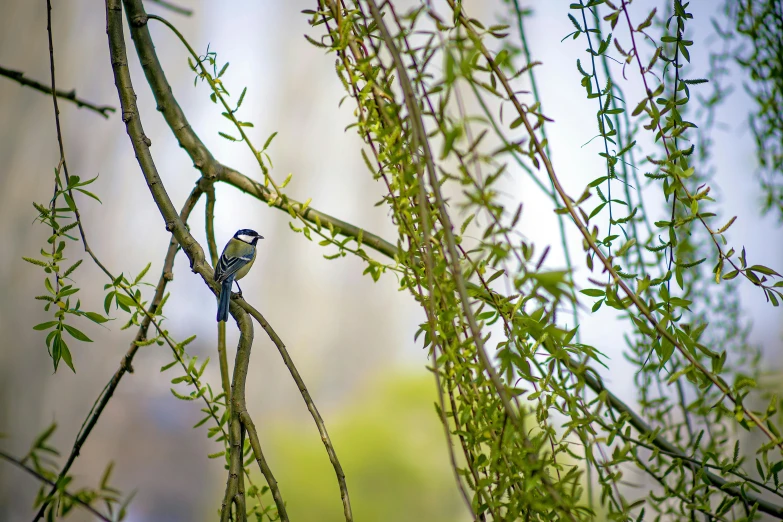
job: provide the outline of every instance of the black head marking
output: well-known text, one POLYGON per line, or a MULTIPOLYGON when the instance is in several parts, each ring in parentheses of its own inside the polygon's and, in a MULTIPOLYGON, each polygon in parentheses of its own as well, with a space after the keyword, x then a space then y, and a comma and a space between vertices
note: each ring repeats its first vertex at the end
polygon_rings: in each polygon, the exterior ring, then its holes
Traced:
POLYGON ((263 239, 263 236, 260 235, 255 231, 251 229, 240 229, 235 233, 234 238, 249 244, 255 245, 259 239, 263 239))

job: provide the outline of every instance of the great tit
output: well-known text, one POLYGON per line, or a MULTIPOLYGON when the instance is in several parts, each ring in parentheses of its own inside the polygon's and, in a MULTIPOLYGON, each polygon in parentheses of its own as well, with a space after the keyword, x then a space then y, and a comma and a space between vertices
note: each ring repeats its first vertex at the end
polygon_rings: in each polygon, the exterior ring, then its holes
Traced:
MULTIPOLYGON (((218 300, 217 322, 227 321, 232 284, 246 275, 253 264, 256 256, 256 245, 259 239, 264 239, 256 231, 249 229, 239 229, 225 246, 214 272, 214 281, 222 286, 218 300)), ((237 282, 240 293, 241 288, 237 282)))

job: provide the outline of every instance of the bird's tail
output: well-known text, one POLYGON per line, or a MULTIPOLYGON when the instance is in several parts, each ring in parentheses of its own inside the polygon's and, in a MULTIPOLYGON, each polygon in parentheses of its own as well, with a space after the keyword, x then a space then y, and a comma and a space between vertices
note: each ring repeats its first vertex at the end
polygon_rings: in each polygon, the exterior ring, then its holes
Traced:
POLYGON ((228 315, 231 292, 234 277, 231 277, 222 283, 220 294, 218 299, 217 322, 227 321, 228 315))

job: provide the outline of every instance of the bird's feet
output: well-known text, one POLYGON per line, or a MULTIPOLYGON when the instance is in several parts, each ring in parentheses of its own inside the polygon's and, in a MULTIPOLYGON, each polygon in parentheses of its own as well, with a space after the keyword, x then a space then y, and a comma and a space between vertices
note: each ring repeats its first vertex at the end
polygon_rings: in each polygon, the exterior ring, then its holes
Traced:
POLYGON ((233 298, 231 299, 242 299, 243 297, 243 295, 241 291, 237 292, 233 292, 231 297, 233 298))

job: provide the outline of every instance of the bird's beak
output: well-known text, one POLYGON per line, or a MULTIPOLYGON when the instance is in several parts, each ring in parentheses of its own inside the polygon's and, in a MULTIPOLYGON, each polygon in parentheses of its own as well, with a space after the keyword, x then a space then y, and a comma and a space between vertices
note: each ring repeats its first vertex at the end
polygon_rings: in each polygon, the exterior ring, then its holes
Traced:
POLYGON ((264 237, 260 235, 255 236, 260 239, 264 239, 264 237))

